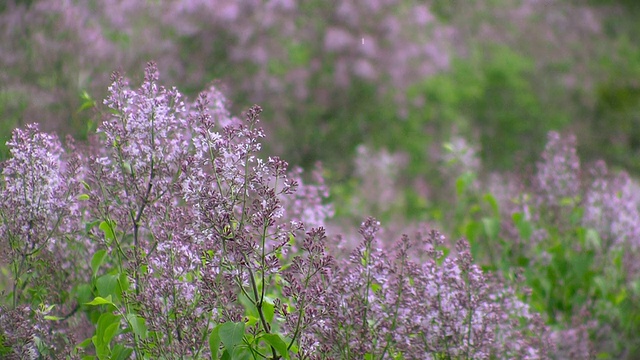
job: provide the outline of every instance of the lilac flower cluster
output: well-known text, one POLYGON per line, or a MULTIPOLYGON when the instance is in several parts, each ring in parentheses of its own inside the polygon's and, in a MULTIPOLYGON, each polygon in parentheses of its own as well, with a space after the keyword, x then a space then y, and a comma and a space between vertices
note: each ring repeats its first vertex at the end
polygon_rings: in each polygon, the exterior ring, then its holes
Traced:
POLYGON ((34 329, 30 320, 30 315, 31 311, 28 306, 24 305, 19 307, 11 309, 0 307, 0 330, 2 330, 2 335, 0 345, 0 354, 4 359, 11 360, 21 360, 25 359, 34 360, 38 358, 39 354, 36 347, 34 329))
MULTIPOLYGON (((116 73, 105 104, 112 110, 98 130, 99 149, 92 149, 90 157, 76 156, 62 163, 62 146, 51 136, 38 132, 36 127, 16 131, 11 144, 14 158, 3 164, 2 193, 2 236, 11 240, 11 262, 21 264, 27 257, 47 252, 49 243, 79 243, 92 252, 90 269, 80 267, 88 277, 71 277, 78 291, 64 299, 38 299, 43 305, 78 303, 74 311, 50 317, 49 323, 34 320, 26 332, 3 334, 14 353, 25 350, 18 340, 30 345, 31 334, 53 332, 68 326, 81 331, 86 314, 102 339, 85 332, 77 341, 86 340, 74 350, 71 338, 66 349, 46 336, 39 337, 40 353, 77 355, 82 351, 128 351, 136 357, 202 358, 219 352, 248 351, 274 360, 287 353, 301 359, 387 357, 426 358, 544 358, 548 352, 547 330, 504 282, 489 277, 473 264, 468 243, 460 241, 453 251, 436 231, 411 239, 404 235, 392 251, 379 250, 380 223, 369 217, 359 229, 363 241, 347 259, 329 245, 323 225, 332 208, 323 203, 328 194, 318 169, 314 176, 319 184, 303 184, 300 170, 289 172, 287 163, 276 157, 260 158, 261 142, 265 135, 259 125, 260 106, 252 106, 241 119, 230 116, 224 96, 214 88, 200 95, 193 105, 182 102, 179 91, 159 86, 156 65, 148 64, 142 86, 134 90, 116 73), (229 350, 229 334, 222 333, 222 346, 216 345, 215 336, 225 325, 242 326, 241 344, 229 350), (118 345, 104 348, 104 322, 115 320, 108 330, 118 345), (62 239, 57 230, 65 216, 70 219, 62 239), (83 298, 79 289, 85 289, 91 298, 83 298), (94 310, 87 305, 109 305, 94 310)), ((26 301, 15 286, 12 306, 0 312, 0 322, 21 318, 14 313, 26 301)), ((21 265, 11 267, 13 274, 21 274, 21 265)), ((81 254, 56 252, 61 258, 81 254)), ((51 308, 45 307, 41 314, 51 314, 51 308)), ((55 292, 59 289, 43 287, 43 291, 55 292)))
POLYGON ((512 261, 522 257, 527 257, 528 266, 551 270, 548 279, 539 282, 571 284, 574 288, 571 293, 586 292, 588 301, 572 309, 564 321, 564 327, 554 331, 553 339, 558 345, 556 356, 570 358, 586 358, 596 350, 624 356, 614 344, 617 340, 626 344, 629 340, 625 330, 618 328, 619 314, 607 297, 587 292, 594 286, 602 293, 612 292, 626 294, 615 301, 633 303, 637 297, 635 280, 640 269, 637 264, 640 227, 639 199, 637 193, 638 186, 626 172, 612 173, 603 161, 598 161, 582 169, 576 151, 576 140, 574 136, 562 136, 555 132, 551 132, 544 152, 535 172, 530 179, 514 176, 495 177, 501 184, 493 184, 493 193, 499 194, 501 223, 501 237, 510 241, 506 244, 512 261), (576 266, 583 266, 595 276, 566 280, 561 276, 574 276, 571 269, 560 275, 554 272, 561 266, 571 266, 564 261, 576 261, 576 266), (609 328, 607 335, 600 331, 603 327, 609 328), (593 321, 598 318, 605 319, 600 323, 593 321))
MULTIPOLYGON (((11 150, 12 157, 2 164, 2 176, 0 180, 0 248, 3 254, 1 263, 8 268, 10 276, 5 294, 9 305, 0 312, 4 330, 17 326, 15 331, 7 334, 9 343, 18 340, 16 349, 35 349, 34 339, 47 342, 52 349, 62 350, 67 342, 73 338, 73 327, 66 323, 47 323, 42 319, 55 307, 58 314, 70 316, 77 311, 78 305, 72 300, 74 287, 88 279, 86 270, 89 266, 83 261, 92 247, 86 247, 85 240, 77 230, 82 213, 77 197, 81 187, 79 179, 80 157, 65 153, 60 142, 52 135, 40 132, 38 126, 34 124, 23 129, 16 129, 8 145, 11 150), (24 338, 24 328, 30 326, 30 340, 24 338), (35 306, 40 310, 22 308, 26 303, 35 306)), ((82 320, 75 325, 82 326, 82 320)))
POLYGON ((580 163, 576 151, 576 140, 575 136, 570 136, 566 138, 561 138, 560 134, 556 132, 550 132, 548 135, 548 141, 542 156, 542 160, 538 165, 535 182, 538 198, 541 203, 540 205, 552 208, 560 207, 564 204, 575 204, 580 190, 580 163))
MULTIPOLYGON (((78 189, 79 183, 75 178, 79 165, 77 158, 64 154, 61 143, 53 136, 39 132, 38 125, 30 125, 24 130, 16 129, 12 138, 8 143, 11 149, 12 157, 2 165, 2 179, 0 183, 0 245, 7 256, 5 260, 13 269, 13 305, 23 302, 28 293, 24 289, 42 280, 25 275, 34 271, 36 267, 52 276, 51 269, 46 263, 59 265, 68 275, 75 278, 75 261, 66 258, 73 254, 75 241, 69 240, 78 219, 77 206, 74 196, 78 189)), ((46 280, 59 286, 59 292, 69 291, 64 276, 46 280)), ((52 299, 37 299, 42 302, 52 299)))
POLYGON ((360 231, 363 241, 344 264, 333 273, 327 298, 331 300, 330 317, 321 330, 324 350, 337 358, 392 357, 399 355, 410 358, 522 358, 533 359, 546 358, 550 346, 545 327, 538 316, 530 312, 527 305, 518 300, 508 288, 483 273, 472 261, 468 244, 462 240, 456 244, 456 256, 445 256, 444 250, 449 251, 445 237, 436 231, 420 234, 413 240, 404 234, 390 253, 377 248, 380 223, 370 217, 362 224, 360 231), (522 320, 528 325, 522 327, 522 320), (531 336, 532 332, 540 336, 531 336))
POLYGON ((605 248, 616 246, 630 247, 637 250, 640 246, 640 213, 638 207, 640 203, 640 197, 638 191, 638 185, 624 172, 613 175, 608 172, 606 165, 603 161, 597 161, 590 170, 593 181, 586 194, 584 200, 585 212, 583 220, 584 224, 597 230, 601 237, 605 248))
MULTIPOLYGON (((577 205, 584 208, 584 213, 580 220, 583 225, 596 230, 603 242, 604 249, 622 246, 631 249, 637 249, 640 237, 640 214, 638 207, 640 200, 636 190, 638 186, 625 172, 613 174, 608 171, 605 163, 601 160, 589 165, 586 173, 582 169, 576 151, 576 136, 562 136, 554 131, 548 134, 548 142, 532 181, 533 185, 528 194, 524 186, 512 186, 510 195, 506 196, 517 200, 518 205, 504 203, 505 207, 524 213, 528 220, 538 221, 545 210, 552 211, 561 216, 554 218, 556 223, 564 222, 568 224, 567 218, 577 205)), ((549 220, 555 217, 546 215, 549 220)))

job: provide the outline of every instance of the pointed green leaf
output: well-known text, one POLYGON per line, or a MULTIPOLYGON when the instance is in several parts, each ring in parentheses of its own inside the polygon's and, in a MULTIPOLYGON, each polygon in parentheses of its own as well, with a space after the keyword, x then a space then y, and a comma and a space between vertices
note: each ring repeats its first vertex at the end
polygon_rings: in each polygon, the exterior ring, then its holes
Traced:
POLYGON ((118 276, 111 274, 105 274, 96 279, 96 288, 99 296, 105 297, 117 294, 116 288, 118 287, 118 276))
POLYGON ((88 338, 86 339, 77 345, 76 344, 76 349, 83 348, 84 348, 88 347, 91 343, 92 338, 88 338))
POLYGON ((127 319, 133 331, 133 333, 140 337, 142 339, 146 339, 147 335, 147 330, 146 323, 145 319, 135 314, 133 314, 129 313, 128 315, 127 313, 127 319))
POLYGON ((91 262, 91 266, 93 273, 93 277, 95 277, 99 268, 102 264, 107 254, 106 250, 102 249, 96 252, 92 258, 91 262))
POLYGON ((271 323, 274 317, 275 309, 273 303, 266 299, 263 301, 262 306, 263 313, 267 322, 267 323, 271 323))
POLYGON ((103 334, 103 340, 104 344, 109 344, 113 338, 117 333, 120 327, 120 325, 118 321, 117 323, 113 323, 106 327, 103 334))
POLYGON ((99 229, 103 231, 107 240, 112 240, 115 239, 115 235, 114 230, 116 227, 116 225, 115 221, 111 221, 107 222, 108 221, 102 221, 99 226, 99 229))
POLYGON ((111 313, 102 313, 96 325, 96 333, 93 340, 96 350, 108 344, 111 339, 115 334, 115 332, 119 326, 120 321, 120 317, 115 315, 111 313))
POLYGON ((213 329, 209 337, 209 347, 212 355, 212 359, 216 360, 218 357, 218 353, 221 340, 219 334, 219 329, 222 324, 220 324, 213 329))
POLYGON ((99 305, 103 305, 107 304, 111 305, 115 307, 115 304, 112 302, 111 295, 110 295, 106 297, 108 298, 98 297, 100 296, 93 298, 95 299, 85 305, 92 305, 96 306, 99 305))
POLYGON ((289 353, 287 349, 287 345, 286 344, 279 334, 265 334, 262 338, 266 343, 276 349, 280 355, 284 357, 284 359, 289 359, 289 353))
POLYGON ((125 360, 130 359, 131 353, 132 355, 133 349, 131 348, 127 348, 120 344, 116 344, 118 345, 115 345, 112 351, 111 360, 125 360))
POLYGON ((245 330, 245 326, 244 322, 226 322, 220 326, 219 333, 222 342, 225 348, 229 353, 233 354, 234 349, 236 345, 242 344, 243 339, 245 330))

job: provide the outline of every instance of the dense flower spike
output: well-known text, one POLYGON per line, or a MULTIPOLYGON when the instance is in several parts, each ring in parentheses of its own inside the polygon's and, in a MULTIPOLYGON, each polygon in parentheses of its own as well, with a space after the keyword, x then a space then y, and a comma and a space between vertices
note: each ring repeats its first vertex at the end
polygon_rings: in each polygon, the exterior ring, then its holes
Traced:
POLYGON ((38 359, 39 355, 37 348, 34 342, 36 334, 30 320, 30 314, 31 310, 26 306, 21 306, 14 309, 8 309, 4 307, 0 307, 0 329, 2 332, 2 341, 0 345, 2 345, 2 354, 4 359, 11 360, 19 360, 26 359, 33 360, 38 359))
POLYGON ((167 89, 157 85, 157 67, 152 62, 146 67, 144 83, 138 91, 130 89, 125 79, 115 72, 112 78, 113 82, 109 89, 111 95, 103 102, 115 113, 112 117, 105 120, 98 129, 98 134, 105 134, 101 144, 107 153, 95 159, 95 186, 113 187, 109 191, 118 201, 118 205, 106 203, 97 204, 100 211, 109 212, 116 222, 123 225, 134 222, 139 222, 146 206, 151 205, 169 191, 189 148, 190 143, 186 129, 191 128, 187 117, 182 115, 186 110, 181 94, 175 89, 167 89))
POLYGON ((575 202, 581 188, 580 181, 580 164, 576 152, 576 140, 575 136, 570 136, 562 138, 557 132, 550 132, 548 135, 548 141, 542 156, 543 160, 538 165, 536 179, 536 183, 541 202, 546 206, 553 207, 557 207, 567 201, 575 202))
MULTIPOLYGON (((8 142, 13 157, 3 164, 2 177, 0 181, 0 245, 9 258, 3 260, 12 264, 15 278, 13 292, 14 306, 27 294, 23 291, 30 281, 23 275, 34 270, 36 259, 54 254, 63 258, 72 254, 64 249, 71 249, 71 244, 66 242, 65 233, 70 231, 71 221, 71 211, 76 205, 71 191, 75 191, 73 177, 78 164, 65 161, 62 146, 54 136, 39 132, 37 125, 29 125, 25 130, 15 129, 13 138, 8 142)), ((63 270, 73 272, 73 268, 67 268, 63 270)))
POLYGON ((3 165, 2 193, 0 197, 3 222, 1 229, 0 238, 11 241, 11 250, 16 252, 22 256, 27 256, 36 252, 47 244, 53 232, 69 206, 66 183, 61 162, 62 148, 58 140, 51 135, 39 133, 37 125, 28 125, 26 130, 16 129, 13 137, 8 143, 11 149, 12 158, 3 165))
MULTIPOLYGON (((11 278, 6 291, 12 307, 0 309, 0 317, 5 320, 14 319, 22 303, 47 308, 58 305, 58 313, 73 314, 78 308, 70 297, 73 287, 87 280, 86 271, 88 266, 83 260, 91 249, 77 231, 81 215, 76 197, 79 193, 78 168, 80 164, 77 156, 65 154, 56 136, 40 132, 36 124, 26 126, 24 130, 16 129, 12 138, 8 143, 13 157, 2 164, 2 176, 0 180, 0 250, 3 254, 1 262, 10 269, 11 278)), ((24 323, 4 324, 6 330, 12 328, 21 329, 33 325, 30 331, 42 341, 46 341, 51 348, 68 343, 68 324, 41 324, 33 311, 22 312, 24 323)), ((33 338, 31 343, 20 343, 25 348, 34 349, 33 338)))
POLYGON ((592 184, 586 194, 585 203, 585 211, 583 222, 597 230, 604 242, 604 247, 617 246, 629 246, 635 249, 640 248, 640 213, 638 207, 640 203, 640 197, 638 191, 638 185, 624 172, 613 176, 609 174, 603 161, 598 161, 590 171, 593 178, 592 184))

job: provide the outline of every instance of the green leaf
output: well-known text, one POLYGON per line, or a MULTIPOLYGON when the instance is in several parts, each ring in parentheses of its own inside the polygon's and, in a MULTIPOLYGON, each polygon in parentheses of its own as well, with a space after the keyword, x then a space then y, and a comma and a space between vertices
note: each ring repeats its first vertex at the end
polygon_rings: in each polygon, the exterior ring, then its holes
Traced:
POLYGON ((83 349, 87 347, 91 344, 91 338, 88 338, 86 339, 80 343, 75 347, 76 349, 83 348, 83 349))
POLYGON ((288 45, 289 60, 290 59, 293 66, 307 66, 311 58, 311 52, 307 46, 303 44, 297 43, 292 43, 288 45))
POLYGON ((250 316, 246 316, 246 320, 245 325, 250 327, 258 323, 260 319, 258 317, 252 316, 248 315, 250 316))
POLYGON ((94 221, 90 222, 87 222, 85 225, 85 230, 88 234, 95 226, 99 225, 100 221, 94 221))
POLYGON ((99 226, 99 229, 103 231, 105 235, 105 239, 107 240, 107 244, 109 244, 115 239, 115 235, 114 230, 116 228, 116 224, 115 221, 109 220, 107 221, 102 221, 99 226))
POLYGON ((262 306, 263 313, 267 322, 267 323, 271 323, 274 317, 275 308, 272 302, 271 302, 266 299, 263 301, 262 306))
POLYGON ((90 196, 87 194, 82 194, 78 195, 77 199, 81 201, 86 201, 90 199, 90 196))
POLYGON ((49 315, 45 315, 44 318, 45 320, 49 320, 56 321, 63 319, 62 317, 55 316, 49 315))
POLYGON ((448 152, 452 153, 454 150, 453 144, 450 142, 446 142, 443 144, 443 148, 448 152))
POLYGON ((464 193, 469 187, 473 182, 475 180, 476 176, 473 172, 468 171, 458 177, 455 184, 456 188, 456 194, 461 197, 464 193))
POLYGON ((520 237, 525 240, 529 240, 533 233, 533 227, 531 223, 525 219, 523 213, 515 213, 511 216, 515 225, 518 230, 520 237))
POLYGON ((127 319, 129 323, 130 324, 134 334, 138 336, 142 339, 146 339, 147 335, 147 330, 146 323, 145 319, 135 314, 127 314, 127 319))
POLYGON ((221 340, 219 333, 219 329, 222 324, 218 324, 212 331, 209 337, 208 344, 209 342, 209 347, 212 355, 212 359, 214 359, 214 360, 218 358, 218 353, 221 340))
POLYGON ((119 321, 108 325, 105 329, 103 333, 103 340, 104 344, 109 344, 113 338, 117 334, 120 327, 119 321))
POLYGON ((484 228, 485 233, 489 239, 497 239, 498 236, 500 231, 500 223, 498 219, 494 218, 483 218, 482 221, 484 228))
POLYGON ((126 162, 126 160, 122 165, 123 168, 126 173, 126 174, 130 175, 134 173, 133 172, 130 162, 126 162))
POLYGON ((252 299, 248 298, 245 293, 241 293, 238 297, 238 299, 240 302, 244 307, 246 311, 245 313, 247 316, 258 317, 260 317, 258 313, 257 308, 252 299))
POLYGON ((466 226, 464 231, 466 236, 469 241, 473 243, 477 242, 478 237, 482 234, 482 225, 480 222, 474 221, 470 221, 466 226))
POLYGON ((491 193, 488 193, 483 196, 484 200, 488 202, 490 205, 492 209, 494 217, 495 216, 499 216, 499 207, 498 203, 496 199, 491 193))
POLYGON ((118 276, 111 274, 106 274, 99 277, 96 281, 96 285, 97 291, 99 296, 105 297, 117 294, 116 288, 118 287, 118 276))
POLYGON ((614 305, 618 306, 619 305, 627 298, 627 294, 626 289, 622 288, 615 297, 613 303, 614 301, 614 305))
POLYGON ((95 277, 99 268, 102 264, 107 254, 107 250, 101 249, 96 252, 93 256, 91 262, 91 266, 93 273, 92 277, 95 277))
POLYGON ((285 342, 279 334, 265 334, 262 338, 266 343, 276 349, 280 355, 284 357, 285 359, 289 359, 289 353, 287 349, 287 346, 285 342))
POLYGON ((99 305, 103 305, 107 304, 116 307, 116 305, 112 302, 111 295, 110 295, 106 297, 108 298, 98 297, 100 296, 93 298, 95 299, 90 302, 85 304, 87 305, 91 305, 95 306, 99 305))
POLYGON ((602 246, 601 245, 601 240, 599 235, 597 231, 593 229, 588 229, 586 232, 585 237, 585 241, 591 248, 599 250, 602 246))
POLYGON ((232 359, 235 360, 251 360, 255 359, 253 356, 251 351, 248 346, 240 346, 242 347, 237 347, 232 355, 232 359))
POLYGON ((120 321, 120 316, 117 316, 111 313, 103 313, 98 320, 96 327, 96 333, 94 337, 96 339, 92 339, 97 349, 104 346, 108 344, 115 334, 118 329, 120 321))
POLYGON ((126 273, 121 273, 119 277, 119 279, 116 296, 117 295, 120 300, 121 298, 123 293, 129 290, 130 286, 130 283, 129 278, 126 273))
POLYGON ((96 350, 96 354, 99 360, 106 360, 110 358, 111 351, 108 345, 102 342, 102 338, 96 335, 92 336, 92 341, 96 350))
POLYGON ((118 344, 113 347, 112 353, 111 360, 124 360, 129 359, 134 349, 125 347, 120 344, 118 344))
POLYGON ((222 342, 226 350, 231 354, 233 354, 234 349, 237 345, 242 344, 243 339, 245 330, 245 326, 244 322, 226 322, 221 325, 219 330, 219 334, 222 342))
POLYGON ((559 203, 561 207, 562 206, 573 206, 577 201, 577 199, 572 197, 564 197, 562 198, 561 198, 559 203))
POLYGON ((463 194, 466 188, 466 184, 464 178, 460 177, 458 178, 457 178, 455 182, 456 192, 457 195, 460 196, 463 194))
POLYGON ((232 358, 230 354, 227 350, 224 350, 223 354, 222 355, 221 360, 231 360, 232 358))

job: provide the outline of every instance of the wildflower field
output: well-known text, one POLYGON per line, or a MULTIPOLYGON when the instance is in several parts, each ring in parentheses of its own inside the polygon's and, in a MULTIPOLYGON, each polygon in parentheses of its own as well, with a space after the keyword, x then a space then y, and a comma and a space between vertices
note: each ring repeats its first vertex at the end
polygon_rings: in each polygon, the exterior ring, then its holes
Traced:
POLYGON ((467 3, 435 0, 180 0, 6 0, 0 10, 0 359, 636 359, 640 357, 640 92, 640 8, 632 1, 474 0, 467 3))

